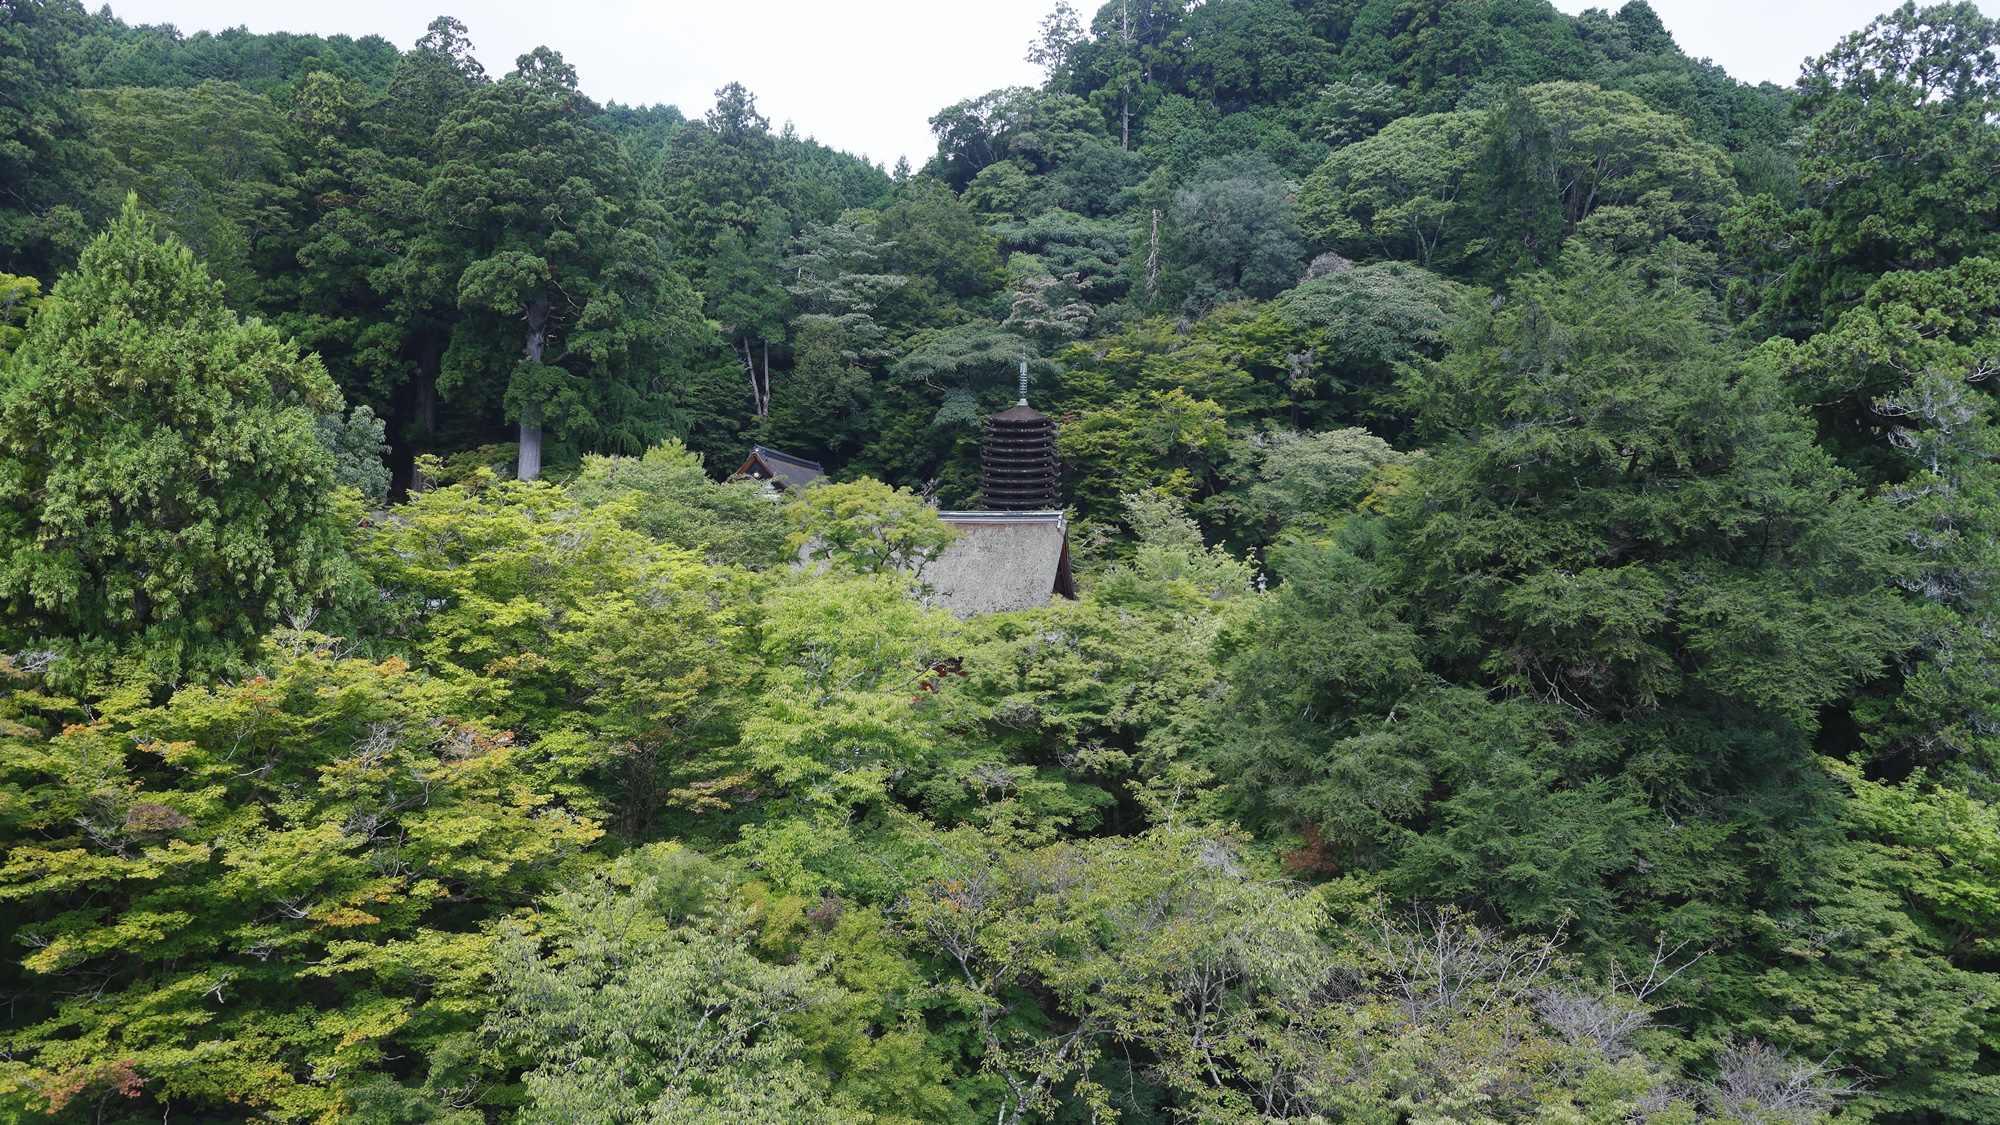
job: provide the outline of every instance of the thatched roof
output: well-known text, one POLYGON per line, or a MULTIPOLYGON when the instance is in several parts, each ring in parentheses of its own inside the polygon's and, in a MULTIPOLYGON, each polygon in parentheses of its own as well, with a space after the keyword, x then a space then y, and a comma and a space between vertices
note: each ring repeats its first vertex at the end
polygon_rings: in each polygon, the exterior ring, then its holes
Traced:
POLYGON ((939 518, 960 530, 960 539, 924 568, 921 578, 932 591, 931 601, 962 617, 1048 606, 1055 595, 1075 598, 1070 569, 1066 520, 1062 511, 939 511, 939 518))
POLYGON ((768 482, 776 489, 783 490, 800 488, 823 478, 826 473, 820 463, 793 456, 756 444, 736 475, 768 482))

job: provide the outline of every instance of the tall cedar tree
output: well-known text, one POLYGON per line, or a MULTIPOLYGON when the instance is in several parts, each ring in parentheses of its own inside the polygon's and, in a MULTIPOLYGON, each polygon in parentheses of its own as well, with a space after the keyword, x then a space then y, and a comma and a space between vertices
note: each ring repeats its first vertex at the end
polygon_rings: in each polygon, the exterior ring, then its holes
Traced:
MULTIPOLYGON (((320 71, 307 76, 293 89, 295 184, 302 209, 294 268, 285 280, 289 298, 278 311, 279 322, 321 353, 348 398, 369 404, 392 425, 396 478, 402 486, 412 485, 415 458, 440 451, 439 373, 456 312, 456 274, 444 263, 407 252, 423 231, 423 192, 437 169, 437 135, 446 118, 490 81, 474 57, 462 23, 442 16, 397 64, 387 90, 378 99, 354 82, 320 71)), ((477 430, 473 419, 457 419, 456 431, 477 430)))
POLYGON ((656 215, 642 197, 633 163, 611 135, 595 123, 600 108, 576 90, 576 71, 546 47, 519 57, 517 71, 477 92, 445 120, 435 142, 442 165, 422 196, 423 231, 412 247, 415 258, 436 275, 455 275, 456 320, 443 362, 440 394, 486 395, 504 389, 499 405, 519 425, 518 477, 533 480, 541 474, 543 429, 611 451, 637 453, 676 429, 663 379, 672 343, 706 334, 696 293, 668 261, 656 215))

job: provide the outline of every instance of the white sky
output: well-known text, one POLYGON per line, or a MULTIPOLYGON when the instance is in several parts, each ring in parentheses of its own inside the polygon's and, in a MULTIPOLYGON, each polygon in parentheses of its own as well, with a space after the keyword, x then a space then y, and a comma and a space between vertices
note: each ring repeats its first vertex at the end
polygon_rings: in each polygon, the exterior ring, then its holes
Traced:
MULTIPOLYGON (((129 23, 173 23, 185 32, 245 25, 254 31, 380 34, 407 48, 436 14, 448 11, 467 24, 479 58, 496 77, 512 68, 512 59, 536 45, 549 44, 579 69, 583 90, 601 101, 674 104, 696 117, 712 103, 714 90, 735 79, 757 93, 761 111, 777 125, 791 119, 801 132, 887 165, 906 153, 917 166, 933 151, 926 118, 945 105, 999 86, 1034 83, 1040 75, 1021 58, 1053 0, 569 0, 238 0, 121 0, 112 9, 129 23)), ((1900 0, 1651 0, 1686 52, 1711 57, 1740 79, 1791 82, 1803 57, 1819 52, 1900 0)), ((1554 0, 1566 12, 1603 5, 1615 9, 1622 0, 1554 0)))

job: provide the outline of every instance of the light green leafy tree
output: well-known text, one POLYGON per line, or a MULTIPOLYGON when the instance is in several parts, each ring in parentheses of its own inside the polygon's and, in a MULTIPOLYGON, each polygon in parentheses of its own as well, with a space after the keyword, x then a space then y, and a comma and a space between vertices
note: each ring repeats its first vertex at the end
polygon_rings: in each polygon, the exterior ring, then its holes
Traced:
POLYGON ((1109 515, 1119 510, 1121 494, 1145 491, 1184 499, 1194 494, 1208 467, 1226 455, 1226 413, 1218 403, 1178 387, 1147 392, 1087 411, 1058 431, 1058 454, 1078 471, 1066 490, 1087 513, 1109 515))
POLYGON ((1152 1063, 1147 1076, 1165 1084, 1198 1121, 1453 1120, 1492 1122, 1558 1119, 1612 1122, 1646 1107, 1659 1118, 1693 1122, 1694 1106, 1672 1089, 1667 1071, 1635 1050, 1630 1039, 1650 1021, 1641 995, 1676 966, 1657 963, 1637 981, 1592 982, 1566 963, 1555 937, 1507 937, 1455 912, 1399 917, 1351 896, 1338 917, 1324 898, 1258 872, 1237 839, 1213 830, 1158 828, 1141 836, 1009 849, 965 830, 937 838, 930 876, 903 899, 902 916, 949 968, 943 988, 976 1022, 986 1071, 999 1085, 996 1119, 1010 1124, 1072 1112, 1111 1112, 1128 1105, 1140 1045, 1152 1063), (1018 1004, 1025 995, 1043 997, 1048 1020, 1024 1019, 1018 1004))
POLYGON ((855 576, 834 574, 776 589, 766 598, 757 634, 763 674, 760 692, 744 708, 736 751, 750 775, 766 785, 766 813, 845 818, 856 812, 880 812, 893 779, 934 760, 946 710, 925 697, 938 666, 951 659, 956 628, 950 614, 921 604, 908 577, 890 572, 855 576))
POLYGON ((1233 527, 1248 525, 1260 529, 1267 540, 1286 528, 1303 531, 1322 530, 1351 513, 1365 486, 1380 466, 1413 464, 1421 455, 1400 454, 1379 438, 1358 427, 1319 433, 1276 431, 1251 435, 1242 441, 1226 472, 1238 487, 1204 505, 1207 511, 1226 510, 1233 527))
POLYGON ((671 438, 640 457, 587 455, 568 492, 576 501, 593 506, 628 497, 633 501, 616 509, 624 525, 662 543, 703 554, 712 563, 764 568, 788 558, 783 547, 789 530, 782 506, 760 482, 741 480, 718 484, 707 475, 700 456, 671 438))
POLYGON ((34 312, 41 305, 41 285, 36 279, 5 274, 0 274, 0 366, 4 364, 25 337, 25 325, 34 312))
POLYGON ((1651 109, 1635 95, 1582 82, 1556 82, 1530 86, 1488 113, 1473 196, 1477 210, 1467 216, 1477 227, 1463 230, 1457 253, 1461 267, 1499 278, 1518 270, 1554 262, 1565 240, 1579 233, 1622 249, 1642 248, 1667 239, 1698 241, 1714 235, 1726 209, 1739 201, 1731 164, 1722 149, 1697 139, 1685 118, 1651 109))
POLYGON ((937 517, 936 512, 915 494, 871 479, 837 484, 818 484, 801 492, 786 510, 795 529, 790 543, 803 559, 828 562, 866 574, 884 574, 897 571, 920 574, 924 566, 957 539, 957 531, 937 517))
POLYGON ((361 565, 378 590, 361 625, 381 644, 474 693, 487 715, 539 745, 535 781, 594 815, 617 817, 617 828, 638 837, 650 830, 683 763, 709 738, 719 701, 740 678, 737 629, 727 618, 724 578, 689 552, 656 543, 622 522, 635 517, 641 497, 635 493, 587 508, 546 482, 497 481, 483 469, 469 483, 433 490, 375 522, 357 548, 361 565))
MULTIPOLYGON (((1154 494, 1129 493, 1121 498, 1125 506, 1125 522, 1135 539, 1128 573, 1142 581, 1164 583, 1184 583, 1203 597, 1221 601, 1251 592, 1254 569, 1222 546, 1205 544, 1199 527, 1179 500, 1154 494)), ((1120 575, 1115 572, 1107 578, 1114 584, 1120 575)))
POLYGON ((823 1079, 807 1065, 805 1047, 783 1021, 831 997, 810 964, 771 965, 754 956, 721 896, 713 874, 671 848, 638 853, 613 872, 549 900, 540 928, 558 939, 548 951, 517 930, 496 963, 498 1002, 486 1030, 526 1063, 526 1109, 536 1121, 593 1125, 630 1122, 663 1125, 806 1125, 828 1121, 866 1120, 834 1114, 824 1098, 823 1079))
POLYGON ((0 871, 0 925, 25 956, 15 982, 22 1017, 9 1025, 0 1077, 0 1113, 61 1122, 102 1120, 105 1105, 201 1115, 260 1114, 288 1122, 342 1117, 349 1097, 388 1058, 432 1049, 475 1032, 489 983, 495 935, 486 927, 514 902, 559 886, 601 831, 525 781, 534 749, 500 728, 460 718, 477 710, 476 698, 393 659, 379 663, 337 656, 341 641, 285 629, 256 658, 263 673, 217 689, 186 687, 158 708, 137 691, 99 700, 87 718, 68 700, 18 691, 0 765, 10 844, 0 871))

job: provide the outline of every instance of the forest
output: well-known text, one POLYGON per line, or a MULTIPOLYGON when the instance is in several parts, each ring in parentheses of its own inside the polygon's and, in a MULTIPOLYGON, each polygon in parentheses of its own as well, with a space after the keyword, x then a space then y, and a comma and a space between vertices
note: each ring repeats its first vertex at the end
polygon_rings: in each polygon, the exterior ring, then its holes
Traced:
POLYGON ((1685 53, 1645 0, 1568 16, 1544 0, 1111 0, 1093 12, 1058 3, 1026 48, 1046 79, 937 109, 934 156, 886 167, 772 124, 741 84, 696 110, 593 102, 553 42, 495 76, 472 53, 479 28, 442 16, 407 50, 383 39, 138 27, 70 0, 0 2, 0 1125, 235 1122, 480 1125, 1326 1125, 2000 1125, 2000 171, 2000 26, 1969 2, 1895 8, 1804 61, 1794 85, 1748 85, 1685 53), (937 512, 978 507, 983 416, 1013 405, 1023 371, 1032 405, 1054 417, 1077 595, 1024 611, 953 615, 923 577, 961 533, 937 512), (784 492, 736 473, 754 444, 823 463, 824 482, 784 492))

